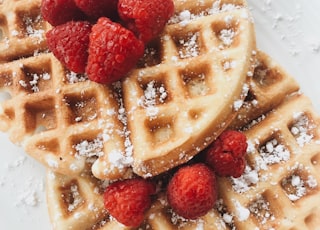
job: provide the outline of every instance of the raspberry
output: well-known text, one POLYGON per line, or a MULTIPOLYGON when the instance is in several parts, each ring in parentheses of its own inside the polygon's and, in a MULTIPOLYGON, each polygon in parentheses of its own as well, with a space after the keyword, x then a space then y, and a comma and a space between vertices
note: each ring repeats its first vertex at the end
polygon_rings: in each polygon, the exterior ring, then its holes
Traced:
POLYGON ((117 8, 118 0, 74 0, 76 4, 85 14, 91 18, 96 19, 103 16, 113 19, 117 19, 117 8))
POLYGON ((169 18, 173 15, 174 11, 174 4, 172 0, 148 0, 150 1, 142 0, 119 0, 118 7, 119 14, 121 19, 126 23, 127 27, 135 33, 140 39, 146 43, 156 37, 163 29, 165 25, 169 18))
POLYGON ((46 33, 47 43, 48 46, 58 60, 68 68, 68 69, 77 73, 84 73, 88 57, 88 51, 87 53, 89 42, 89 35, 91 31, 91 23, 84 21, 71 21, 64 24, 55 27, 46 33))
POLYGON ((73 20, 83 20, 85 17, 83 13, 76 5, 74 1, 72 0, 42 0, 41 7, 41 13, 44 20, 48 21, 52 26, 56 26, 67 22, 73 20))
POLYGON ((227 130, 222 133, 217 139, 208 149, 205 154, 205 160, 208 165, 210 165, 219 176, 231 176, 236 178, 241 176, 244 171, 245 167, 245 157, 247 146, 246 136, 242 133, 237 131, 231 130, 227 130))
POLYGON ((196 164, 182 167, 177 171, 169 182, 167 190, 167 197, 169 204, 176 213, 181 216, 188 219, 195 219, 206 214, 208 211, 214 207, 217 197, 216 177, 213 171, 209 167, 202 163, 198 163, 196 164))
POLYGON ((150 208, 151 204, 151 195, 155 194, 156 190, 155 186, 152 182, 139 178, 129 179, 122 181, 118 181, 108 186, 104 194, 104 201, 105 207, 110 214, 121 223, 127 226, 133 227, 137 227, 141 224, 144 219, 144 215, 146 211, 150 208))
POLYGON ((89 79, 93 81, 106 84, 111 83, 120 79, 135 66, 140 57, 142 57, 144 53, 144 43, 136 38, 134 34, 119 24, 111 21, 107 18, 101 16, 98 21, 92 28, 92 32, 90 35, 88 64, 86 70, 89 79))

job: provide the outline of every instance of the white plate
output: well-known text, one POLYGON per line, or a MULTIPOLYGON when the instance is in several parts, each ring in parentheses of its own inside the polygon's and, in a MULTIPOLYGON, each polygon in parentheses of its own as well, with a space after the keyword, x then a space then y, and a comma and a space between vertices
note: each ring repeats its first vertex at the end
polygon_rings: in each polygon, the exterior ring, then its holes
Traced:
MULTIPOLYGON (((249 0, 249 4, 255 19, 258 47, 269 54, 283 66, 300 83, 302 91, 311 98, 318 112, 320 113, 320 72, 320 1, 316 0, 303 1, 299 0, 249 0)), ((51 229, 48 217, 45 198, 45 181, 44 177, 45 169, 37 162, 28 156, 19 148, 10 143, 6 134, 0 133, 1 158, 0 165, 0 229, 16 230, 21 229, 46 230, 51 229)))

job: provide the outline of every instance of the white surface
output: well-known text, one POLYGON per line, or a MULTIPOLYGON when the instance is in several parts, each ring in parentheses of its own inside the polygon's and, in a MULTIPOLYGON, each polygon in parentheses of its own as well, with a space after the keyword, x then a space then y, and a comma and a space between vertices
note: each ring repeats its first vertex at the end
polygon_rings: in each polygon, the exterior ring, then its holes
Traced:
MULTIPOLYGON (((255 19, 258 47, 269 54, 289 72, 300 83, 302 91, 311 98, 318 112, 320 112, 320 69, 320 0, 249 0, 249 4, 255 19)), ((0 229, 13 230, 23 229, 44 230, 51 229, 48 218, 45 199, 45 190, 44 169, 39 163, 27 156, 20 148, 15 146, 9 142, 8 137, 4 134, 0 133, 0 147, 1 145, 0 165, 0 229)))

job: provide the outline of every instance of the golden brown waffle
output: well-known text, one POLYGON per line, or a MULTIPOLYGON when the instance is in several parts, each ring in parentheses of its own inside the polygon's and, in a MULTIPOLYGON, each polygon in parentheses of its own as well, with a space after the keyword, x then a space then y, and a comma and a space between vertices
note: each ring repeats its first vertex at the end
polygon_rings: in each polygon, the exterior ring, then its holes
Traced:
MULTIPOLYGON (((186 220, 176 215, 170 208, 166 200, 165 192, 160 193, 147 214, 145 221, 140 229, 162 229, 166 230, 181 229, 217 229, 288 229, 292 230, 303 229, 314 230, 320 223, 318 214, 320 210, 318 206, 320 199, 320 166, 319 146, 320 142, 320 118, 315 112, 309 99, 297 91, 299 88, 295 81, 278 65, 264 53, 259 52, 257 55, 259 63, 251 81, 260 83, 260 87, 251 87, 250 91, 252 95, 257 95, 255 105, 261 106, 256 112, 257 119, 248 121, 242 128, 248 139, 249 145, 247 159, 248 164, 244 174, 239 179, 227 178, 218 178, 219 198, 215 208, 203 217, 196 220, 186 220), (264 103, 264 93, 265 92, 267 97, 275 102, 264 103), (284 89, 280 100, 278 90, 271 89, 284 89), (264 78, 260 82, 262 69, 264 78), (262 91, 266 87, 269 91, 262 91), (263 108, 264 104, 268 108, 263 108)), ((77 222, 73 216, 77 213, 77 209, 69 213, 65 213, 65 206, 61 198, 61 191, 67 191, 69 186, 65 186, 63 181, 78 180, 78 177, 71 178, 61 175, 48 172, 47 183, 47 198, 50 217, 56 230, 72 228, 72 221, 77 222)), ((113 229, 130 229, 120 224, 107 214, 100 205, 96 205, 102 208, 92 212, 87 208, 86 212, 89 216, 94 214, 99 217, 91 221, 88 229, 104 230, 113 229)), ((102 187, 98 186, 93 190, 84 188, 82 193, 90 194, 102 187)), ((84 205, 78 208, 81 212, 87 206, 88 200, 84 197, 84 205)), ((248 118, 243 110, 242 117, 248 118)), ((253 82, 250 86, 257 86, 253 82)))
POLYGON ((231 225, 239 229, 293 229, 315 229, 320 224, 318 204, 320 200, 319 154, 320 136, 320 117, 315 112, 310 100, 302 94, 298 93, 289 97, 278 107, 274 109, 261 120, 246 130, 245 133, 249 141, 247 161, 248 165, 243 176, 238 179, 231 179, 221 178, 219 184, 221 189, 220 194, 224 212, 233 217, 231 225))
POLYGON ((125 106, 128 110, 128 125, 134 150, 134 172, 142 176, 149 176, 158 174, 187 161, 193 156, 208 145, 231 121, 235 113, 235 102, 239 100, 239 96, 243 90, 243 83, 248 73, 251 69, 251 55, 255 45, 251 17, 248 11, 243 5, 244 1, 205 1, 199 2, 191 1, 175 1, 175 14, 166 27, 159 41, 152 44, 147 53, 154 57, 147 56, 146 60, 153 60, 152 66, 145 60, 146 68, 134 70, 125 81, 123 87, 125 106))
POLYGON ((46 49, 46 43, 44 37, 44 32, 49 25, 42 20, 39 11, 41 0, 25 0, 21 1, 15 0, 2 0, 0 3, 0 63, 14 60, 33 55, 46 49))
POLYGON ((250 58, 255 47, 255 38, 252 20, 244 1, 176 1, 176 12, 159 38, 146 49, 146 54, 137 67, 121 82, 105 86, 88 81, 85 76, 78 76, 68 71, 46 50, 42 32, 50 28, 40 17, 40 0, 21 1, 5 0, 0 6, 0 16, 1 20, 0 89, 2 93, 0 112, 0 129, 9 133, 12 141, 23 146, 26 152, 52 170, 68 175, 76 175, 83 171, 87 161, 93 162, 92 171, 96 177, 112 179, 129 176, 132 170, 136 173, 145 177, 158 174, 188 160, 210 143, 231 121, 238 109, 238 102, 243 99, 245 90, 244 83, 251 68, 250 58), (18 13, 23 9, 26 14, 18 13))
POLYGON ((233 120, 229 127, 229 128, 236 129, 240 128, 249 123, 255 120, 263 114, 265 114, 271 110, 276 107, 283 101, 285 97, 299 90, 299 86, 295 80, 283 68, 276 63, 273 59, 263 52, 259 51, 256 56, 256 65, 255 69, 254 74, 250 80, 249 87, 249 91, 247 96, 242 106, 238 112, 237 118, 233 120))

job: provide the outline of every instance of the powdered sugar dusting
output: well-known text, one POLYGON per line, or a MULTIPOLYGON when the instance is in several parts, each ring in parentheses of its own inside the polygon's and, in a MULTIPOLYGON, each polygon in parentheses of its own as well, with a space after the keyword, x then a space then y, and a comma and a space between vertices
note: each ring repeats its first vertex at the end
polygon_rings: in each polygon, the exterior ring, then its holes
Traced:
MULTIPOLYGON (((83 201, 83 200, 80 194, 78 185, 76 184, 72 184, 70 188, 70 195, 71 199, 68 199, 68 206, 67 210, 70 212, 74 211, 83 201)), ((64 199, 68 198, 69 197, 65 197, 64 199)))
POLYGON ((271 221, 275 220, 275 216, 273 214, 270 209, 270 203, 266 200, 264 198, 261 194, 254 202, 249 205, 249 209, 252 214, 257 218, 262 225, 264 225, 271 221))
POLYGON ((293 172, 292 174, 285 178, 281 180, 281 185, 286 193, 287 197, 293 202, 300 200, 302 198, 307 195, 309 190, 315 189, 318 185, 318 183, 314 176, 309 172, 309 168, 300 163, 297 162, 296 164, 289 168, 289 170, 293 172))
POLYGON ((39 42, 44 40, 44 30, 40 28, 35 28, 35 26, 34 25, 39 23, 42 20, 40 15, 39 15, 35 18, 33 18, 26 16, 23 18, 23 22, 24 22, 27 35, 33 38, 39 39, 38 40, 39 42))
POLYGON ((303 113, 298 113, 293 115, 294 120, 294 124, 292 126, 290 130, 292 134, 295 137, 298 144, 301 147, 308 143, 313 139, 313 135, 310 131, 314 128, 314 126, 309 120, 307 116, 303 113))
POLYGON ((236 200, 233 200, 233 201, 235 205, 235 210, 236 208, 235 212, 236 212, 235 214, 237 217, 239 221, 244 221, 248 219, 250 214, 249 208, 248 210, 246 207, 242 206, 240 202, 236 200))
POLYGON ((236 34, 234 30, 235 29, 224 29, 222 30, 221 30, 218 36, 221 41, 223 46, 221 46, 221 48, 231 46, 233 42, 234 38, 236 34))
POLYGON ((179 50, 179 55, 181 59, 186 58, 195 57, 199 55, 199 49, 198 40, 199 34, 200 33, 196 32, 187 40, 180 39, 179 41, 180 45, 184 48, 179 50))
POLYGON ((178 23, 182 26, 186 26, 189 22, 189 21, 197 19, 207 15, 212 15, 217 14, 223 12, 234 11, 232 10, 240 9, 242 6, 231 4, 222 4, 221 6, 221 2, 222 1, 218 0, 213 2, 212 6, 204 10, 197 14, 192 13, 188 10, 184 10, 175 15, 169 20, 169 24, 173 24, 178 23))
POLYGON ((143 107, 146 111, 146 115, 151 119, 155 118, 157 115, 159 110, 158 109, 156 105, 159 103, 161 104, 164 103, 168 95, 166 90, 163 84, 159 86, 157 86, 156 81, 152 80, 147 85, 144 91, 144 93, 140 100, 138 101, 138 105, 143 107))
POLYGON ((76 157, 84 157, 87 159, 94 157, 98 157, 103 156, 103 144, 102 139, 100 136, 91 141, 85 140, 84 140, 79 143, 73 146, 76 151, 76 157))

